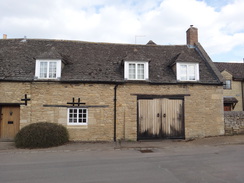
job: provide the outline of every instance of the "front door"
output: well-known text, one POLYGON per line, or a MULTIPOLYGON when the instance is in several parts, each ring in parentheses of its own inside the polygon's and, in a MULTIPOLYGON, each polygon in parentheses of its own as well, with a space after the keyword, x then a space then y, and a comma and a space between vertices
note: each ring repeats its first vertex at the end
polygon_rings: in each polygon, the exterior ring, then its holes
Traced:
POLYGON ((224 104, 224 111, 231 111, 231 104, 224 104))
POLYGON ((138 140, 142 139, 163 138, 184 138, 184 134, 183 105, 183 100, 177 99, 170 99, 165 98, 161 99, 146 99, 138 100, 138 140))
POLYGON ((19 130, 20 126, 20 107, 18 106, 2 106, 0 109, 1 110, 0 123, 0 135, 1 139, 8 140, 13 140, 15 136, 19 130))

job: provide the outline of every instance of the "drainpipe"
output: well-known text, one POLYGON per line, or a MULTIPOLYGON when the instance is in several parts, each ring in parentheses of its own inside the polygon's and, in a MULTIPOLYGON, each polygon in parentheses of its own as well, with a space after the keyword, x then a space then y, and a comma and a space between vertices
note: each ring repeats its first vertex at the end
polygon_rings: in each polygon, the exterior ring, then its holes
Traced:
POLYGON ((244 81, 243 79, 241 84, 242 92, 242 109, 244 112, 244 84, 243 86, 244 81))
POLYGON ((116 109, 117 101, 117 90, 118 84, 116 84, 114 88, 114 142, 116 142, 116 121, 117 115, 116 117, 117 111, 117 107, 116 109))

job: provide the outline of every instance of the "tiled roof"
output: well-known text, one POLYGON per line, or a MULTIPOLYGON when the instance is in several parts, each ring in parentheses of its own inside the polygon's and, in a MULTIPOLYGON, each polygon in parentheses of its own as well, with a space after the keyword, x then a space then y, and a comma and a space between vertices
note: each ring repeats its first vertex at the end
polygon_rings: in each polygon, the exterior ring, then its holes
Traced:
POLYGON ((219 70, 221 72, 225 70, 229 72, 233 77, 233 79, 239 80, 243 80, 244 78, 244 63, 234 63, 218 62, 214 62, 216 66, 219 70))
POLYGON ((238 103, 238 101, 235 97, 229 96, 224 96, 224 103, 238 103))
POLYGON ((61 58, 65 63, 61 76, 61 81, 73 82, 77 81, 82 82, 129 82, 124 80, 124 68, 123 61, 149 61, 149 83, 177 83, 176 77, 174 71, 169 65, 180 53, 184 53, 180 59, 185 59, 185 62, 194 60, 199 63, 200 69, 200 83, 211 84, 220 84, 219 78, 203 57, 195 48, 189 48, 185 45, 166 46, 156 45, 141 45, 98 43, 93 43, 78 41, 50 40, 27 39, 25 42, 20 39, 2 39, 0 42, 0 80, 33 81, 35 73, 35 63, 36 59, 45 58, 61 58))

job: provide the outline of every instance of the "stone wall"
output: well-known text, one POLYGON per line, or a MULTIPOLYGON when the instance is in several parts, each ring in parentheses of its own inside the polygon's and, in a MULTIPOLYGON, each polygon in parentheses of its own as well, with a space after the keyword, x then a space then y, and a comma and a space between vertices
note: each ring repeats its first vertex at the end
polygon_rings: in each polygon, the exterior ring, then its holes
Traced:
MULTIPOLYGON (((114 137, 114 84, 68 84, 56 82, 34 82, 30 83, 12 82, 0 82, 0 103, 19 103, 26 93, 31 100, 27 106, 21 106, 20 111, 20 127, 37 122, 51 122, 61 124, 67 127, 70 133, 71 140, 92 141, 112 141, 114 137), (95 106, 104 105, 108 107, 94 107, 88 108, 88 124, 79 126, 67 125, 67 107, 46 107, 43 105, 67 105, 67 102, 71 102, 73 97, 77 100, 78 98, 87 105, 95 106)), ((181 84, 177 85, 150 85, 146 83, 137 84, 133 83, 128 83, 123 85, 119 85, 117 89, 117 104, 116 135, 117 139, 133 140, 137 140, 137 98, 136 94, 165 95, 175 95, 180 94, 187 95, 184 99, 184 109, 185 113, 184 118, 185 134, 186 139, 210 136, 224 135, 223 102, 223 93, 222 86, 181 84)))
POLYGON ((185 121, 185 138, 187 139, 211 136, 223 135, 224 133, 223 103, 223 91, 222 86, 194 85, 158 85, 136 84, 127 84, 125 85, 121 85, 118 87, 117 116, 117 126, 118 130, 117 137, 118 139, 122 139, 129 140, 127 139, 136 140, 137 138, 137 98, 136 94, 165 95, 171 95, 184 94, 190 96, 185 96, 184 101, 185 121))
POLYGON ((227 135, 244 134, 244 111, 225 111, 224 113, 225 129, 225 134, 227 135))
POLYGON ((114 124, 113 115, 113 101, 114 85, 96 84, 61 84, 57 82, 37 82, 29 83, 11 82, 9 83, 5 82, 0 84, 0 103, 20 103, 26 93, 31 100, 29 101, 27 106, 21 105, 20 112, 20 128, 32 123, 41 122, 51 122, 61 124, 67 127, 70 134, 70 140, 97 141, 113 141, 113 122, 114 124), (96 106, 108 106, 106 107, 92 107, 88 108, 88 125, 67 125, 67 107, 45 107, 42 105, 67 105, 67 102, 72 102, 73 96, 77 102, 78 98, 87 105, 96 106))

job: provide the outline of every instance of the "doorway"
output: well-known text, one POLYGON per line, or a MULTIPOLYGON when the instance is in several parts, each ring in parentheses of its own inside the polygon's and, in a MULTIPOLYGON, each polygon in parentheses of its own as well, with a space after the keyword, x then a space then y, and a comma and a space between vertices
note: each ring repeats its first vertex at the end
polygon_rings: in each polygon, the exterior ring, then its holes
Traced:
POLYGON ((18 106, 1 106, 0 109, 1 114, 0 121, 0 136, 1 140, 13 140, 15 136, 18 132, 20 127, 20 107, 18 106))
POLYGON ((138 140, 145 139, 156 139, 173 138, 177 138, 179 139, 184 138, 184 121, 183 104, 183 100, 178 99, 159 98, 161 99, 142 99, 138 100, 138 140))

